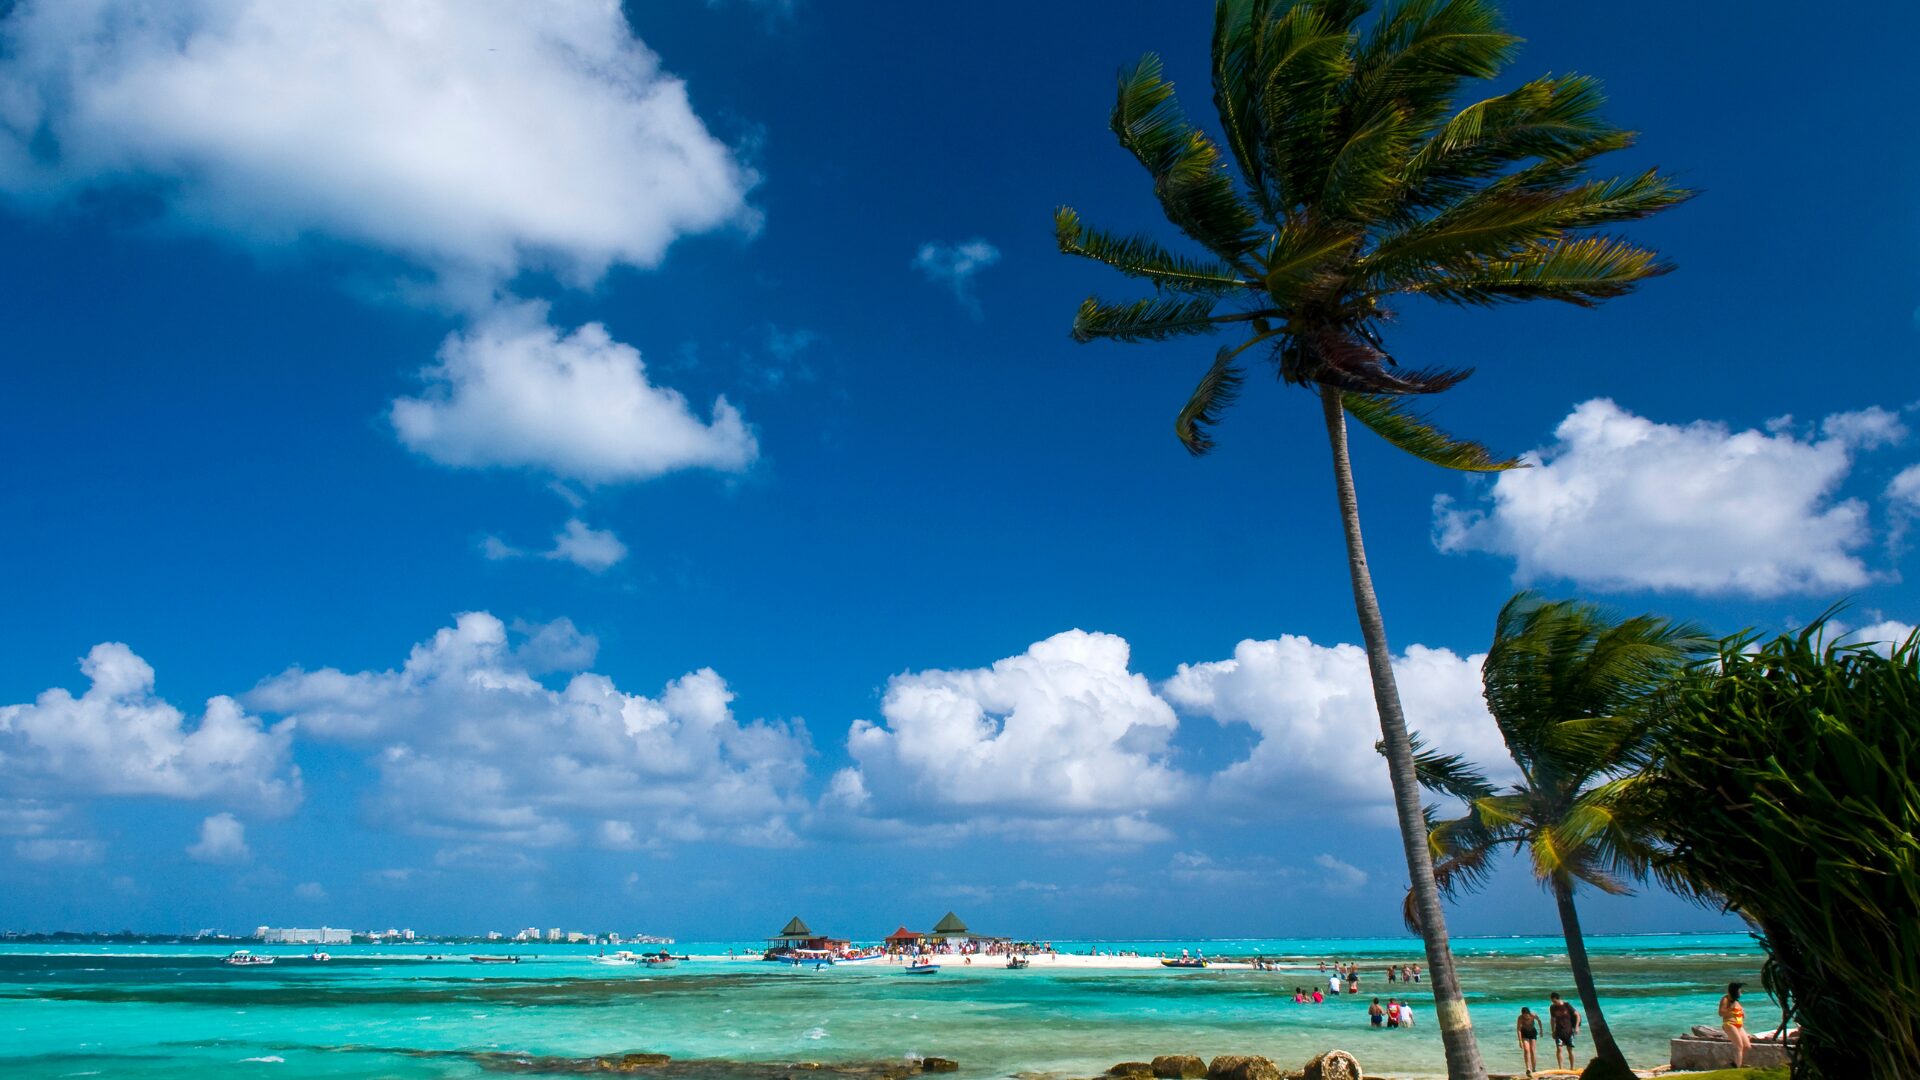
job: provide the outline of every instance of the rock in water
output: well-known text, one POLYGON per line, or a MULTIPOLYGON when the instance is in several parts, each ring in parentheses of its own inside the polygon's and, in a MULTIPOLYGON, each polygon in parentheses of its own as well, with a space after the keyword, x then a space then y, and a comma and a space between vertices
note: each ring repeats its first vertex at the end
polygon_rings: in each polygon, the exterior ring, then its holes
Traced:
POLYGON ((926 1057, 921 1060, 921 1069, 925 1072, 949 1072, 956 1071, 959 1066, 957 1061, 938 1057, 926 1057))
POLYGON ((1200 1080, 1208 1075, 1207 1064, 1198 1057, 1190 1055, 1167 1055, 1155 1057, 1150 1064, 1152 1075, 1161 1080, 1200 1080))
POLYGON ((1218 1055, 1207 1066, 1206 1080, 1282 1080, 1281 1072, 1273 1062, 1265 1057, 1244 1055, 1218 1055))
POLYGON ((1363 1080, 1362 1068, 1352 1054, 1342 1050, 1331 1050, 1309 1061, 1303 1068, 1303 1080, 1363 1080))
POLYGON ((1133 1061, 1116 1064, 1107 1070, 1106 1075, 1110 1077, 1148 1078, 1156 1076, 1153 1066, 1146 1062, 1133 1061))

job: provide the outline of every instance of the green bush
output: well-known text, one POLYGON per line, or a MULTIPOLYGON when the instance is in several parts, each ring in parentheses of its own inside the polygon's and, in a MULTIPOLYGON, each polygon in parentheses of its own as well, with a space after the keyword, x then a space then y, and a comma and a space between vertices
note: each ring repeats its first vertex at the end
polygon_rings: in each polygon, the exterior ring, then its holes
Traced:
POLYGON ((1794 1076, 1822 1080, 1909 1080, 1920 1075, 1920 778, 1920 634, 1884 655, 1865 647, 1823 645, 1820 623, 1757 647, 1751 635, 1723 640, 1719 656, 1692 669, 1667 693, 1649 731, 1646 808, 1669 847, 1660 871, 1702 896, 1716 897, 1756 926, 1768 952, 1765 985, 1803 1030, 1794 1076))

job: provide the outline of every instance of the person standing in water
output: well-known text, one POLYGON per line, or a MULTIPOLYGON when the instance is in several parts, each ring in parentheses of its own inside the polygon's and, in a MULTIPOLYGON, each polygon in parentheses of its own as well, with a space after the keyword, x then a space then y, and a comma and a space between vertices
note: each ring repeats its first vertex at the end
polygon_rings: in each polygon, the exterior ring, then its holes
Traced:
POLYGON ((1745 1027, 1745 1010, 1740 1001, 1743 982, 1731 982, 1718 1006, 1718 1012, 1723 1028, 1733 1049, 1734 1068, 1744 1067, 1744 1061, 1751 1039, 1745 1027))
POLYGON ((1561 1067, 1561 1056, 1563 1047, 1566 1055, 1566 1068, 1576 1068, 1578 1064, 1574 1039, 1580 1024, 1579 1014, 1571 1005, 1563 1001, 1557 992, 1550 995, 1549 1018, 1555 1045, 1556 1067, 1561 1067))
POLYGON ((1372 999, 1368 1012, 1371 1026, 1378 1028, 1383 1026, 1385 1013, 1377 997, 1372 999))
POLYGON ((1517 1034, 1526 1074, 1530 1076, 1537 1070, 1537 1059, 1536 1054, 1539 1031, 1539 1017, 1528 1007, 1522 1006, 1517 1023, 1517 1034))

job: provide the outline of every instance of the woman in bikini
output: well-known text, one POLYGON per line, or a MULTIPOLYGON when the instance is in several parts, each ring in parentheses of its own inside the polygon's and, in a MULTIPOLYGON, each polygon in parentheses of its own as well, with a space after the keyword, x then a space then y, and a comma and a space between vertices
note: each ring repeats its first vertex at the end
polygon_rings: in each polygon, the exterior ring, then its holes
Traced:
POLYGON ((1538 1016, 1528 1007, 1523 1006, 1518 1017, 1517 1032, 1520 1048, 1522 1052, 1526 1075, 1531 1076, 1537 1068, 1536 1050, 1540 1027, 1538 1016))
POLYGON ((1718 1012, 1728 1039, 1732 1046, 1735 1068, 1743 1067, 1746 1053, 1751 1040, 1745 1028, 1745 1011, 1740 999, 1743 982, 1731 982, 1718 1007, 1718 1012))

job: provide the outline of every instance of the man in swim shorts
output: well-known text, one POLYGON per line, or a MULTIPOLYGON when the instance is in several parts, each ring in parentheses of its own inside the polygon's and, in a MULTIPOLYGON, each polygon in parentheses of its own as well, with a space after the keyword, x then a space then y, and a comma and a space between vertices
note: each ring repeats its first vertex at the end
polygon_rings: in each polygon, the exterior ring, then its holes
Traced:
POLYGON ((1550 997, 1549 1019, 1555 1046, 1556 1067, 1575 1068, 1578 1064, 1574 1049, 1574 1039, 1580 1024, 1579 1014, 1571 1005, 1563 1001, 1559 993, 1552 993, 1550 997), (1566 1056, 1565 1066, 1560 1065, 1563 1048, 1566 1056))

